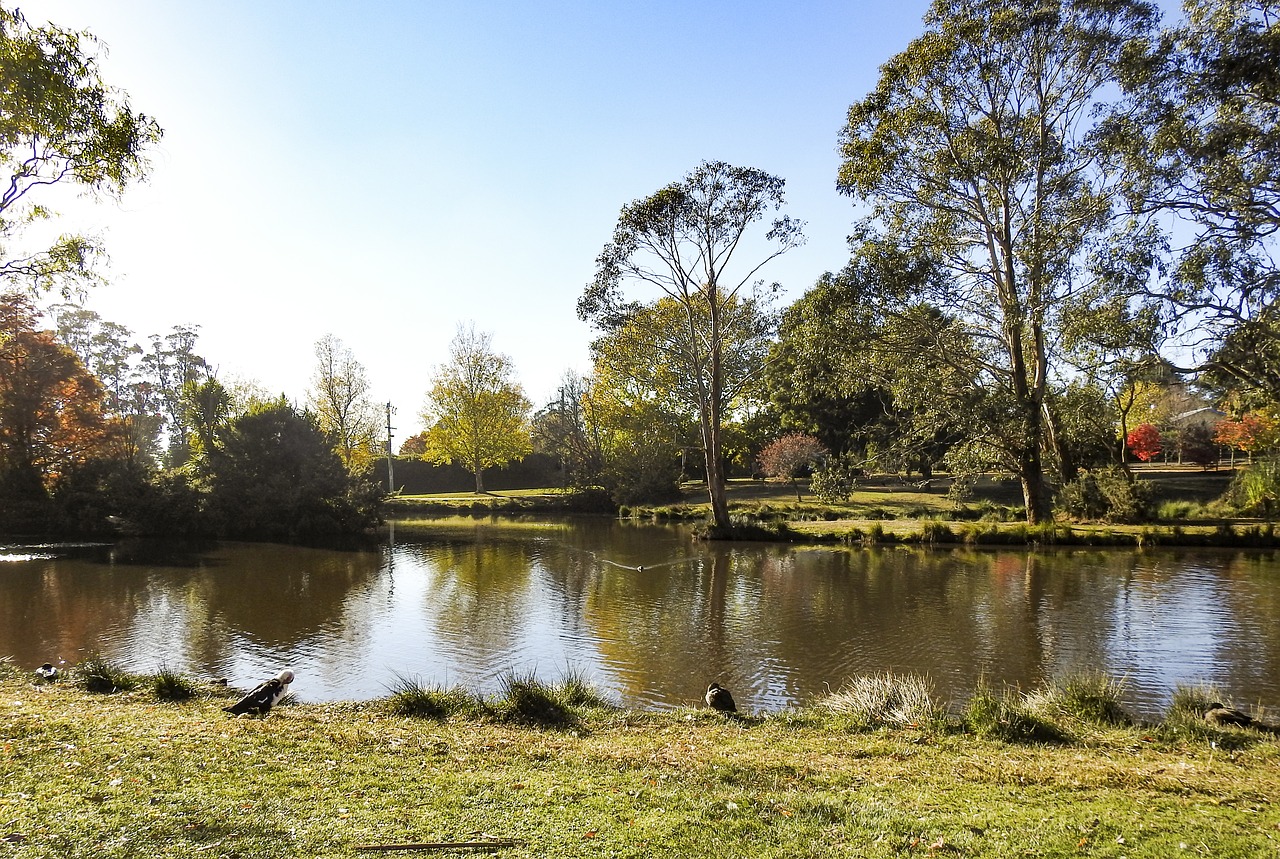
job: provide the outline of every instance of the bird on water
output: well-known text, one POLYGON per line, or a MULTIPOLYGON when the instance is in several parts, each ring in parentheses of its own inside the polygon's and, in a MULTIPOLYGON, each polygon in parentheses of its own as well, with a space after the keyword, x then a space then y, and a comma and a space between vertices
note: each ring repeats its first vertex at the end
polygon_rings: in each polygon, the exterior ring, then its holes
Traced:
POLYGON ((723 712, 736 712, 736 706, 730 691, 713 682, 708 686, 704 697, 707 705, 713 709, 723 712))
POLYGON ((288 693, 288 686, 294 679, 294 673, 287 669, 280 672, 278 676, 259 685, 232 706, 223 708, 225 712, 238 716, 255 713, 264 715, 288 693))

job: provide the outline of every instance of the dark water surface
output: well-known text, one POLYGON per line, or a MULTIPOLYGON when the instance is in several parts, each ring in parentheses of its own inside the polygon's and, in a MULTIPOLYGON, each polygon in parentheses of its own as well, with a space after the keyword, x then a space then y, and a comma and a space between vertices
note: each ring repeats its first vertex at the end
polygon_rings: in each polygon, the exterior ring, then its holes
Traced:
POLYGON ((707 545, 677 528, 587 518, 555 521, 444 520, 395 524, 383 546, 352 552, 231 542, 197 550, 154 544, 0 546, 0 652, 31 668, 47 661, 74 663, 93 650, 146 673, 162 665, 203 677, 226 676, 242 687, 290 666, 299 675, 294 689, 302 700, 364 699, 384 696, 399 676, 493 693, 499 676, 510 669, 554 681, 570 666, 627 706, 664 707, 694 702, 709 680, 719 680, 748 709, 771 710, 806 701, 853 675, 884 671, 926 673, 943 699, 963 700, 982 676, 1027 688, 1073 670, 1100 670, 1127 679, 1129 703, 1138 715, 1157 716, 1178 683, 1212 682, 1237 703, 1280 706, 1280 556, 1277 552, 1069 550, 1037 552, 893 549, 855 550, 751 544, 707 545))

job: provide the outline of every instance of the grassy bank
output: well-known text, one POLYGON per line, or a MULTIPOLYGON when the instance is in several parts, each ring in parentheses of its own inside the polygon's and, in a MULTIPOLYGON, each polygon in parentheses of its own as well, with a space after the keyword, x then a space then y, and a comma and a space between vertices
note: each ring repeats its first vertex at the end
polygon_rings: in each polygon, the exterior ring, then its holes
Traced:
POLYGON ((932 715, 876 721, 855 707, 827 704, 765 718, 731 718, 700 708, 661 713, 627 712, 562 695, 555 720, 530 717, 513 689, 503 701, 485 702, 456 692, 462 704, 423 718, 401 698, 367 703, 281 706, 263 719, 230 719, 220 710, 227 697, 204 691, 181 703, 163 699, 146 683, 129 693, 93 694, 66 681, 35 686, 30 675, 8 666, 0 672, 0 854, 18 857, 349 857, 362 845, 502 839, 499 855, 514 857, 647 856, 874 857, 907 856, 1274 856, 1280 844, 1280 743, 1257 731, 1217 728, 1174 718, 1159 726, 1132 727, 1060 713, 1047 734, 1019 733, 997 694, 988 698, 990 724, 932 715))
MULTIPOLYGON (((731 516, 745 538, 834 544, 1077 545, 1129 547, 1171 546, 1274 547, 1280 544, 1274 522, 1224 517, 1210 505, 1226 488, 1233 472, 1184 467, 1143 467, 1138 475, 1151 484, 1159 515, 1152 521, 1136 525, 1059 520, 1036 528, 1025 525, 1016 481, 988 478, 976 482, 971 497, 960 505, 948 496, 949 478, 909 484, 887 476, 863 482, 844 503, 822 504, 809 495, 798 500, 789 483, 734 479, 727 487, 731 516)), ((389 515, 403 519, 426 515, 520 513, 612 512, 601 494, 579 495, 554 488, 480 494, 464 493, 396 497, 387 509, 389 515)), ((616 512, 626 518, 664 522, 705 523, 710 512, 703 485, 687 483, 678 501, 669 504, 625 507, 616 512)))

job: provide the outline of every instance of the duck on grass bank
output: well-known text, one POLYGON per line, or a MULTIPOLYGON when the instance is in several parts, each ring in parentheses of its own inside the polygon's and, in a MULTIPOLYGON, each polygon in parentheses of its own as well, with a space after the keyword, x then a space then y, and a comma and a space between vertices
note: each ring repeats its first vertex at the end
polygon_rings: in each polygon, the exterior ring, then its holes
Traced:
POLYGON ((1257 720, 1240 710, 1228 707, 1219 702, 1210 703, 1204 714, 1205 721, 1216 727, 1224 727, 1229 726, 1255 729, 1272 733, 1280 734, 1280 727, 1257 720))
POLYGON ((263 716, 288 693, 288 686, 294 679, 294 672, 286 669, 275 678, 262 683, 233 705, 223 708, 225 712, 238 716, 255 713, 263 716))
POLYGON ((721 712, 736 713, 736 706, 730 691, 713 682, 707 688, 704 698, 707 705, 711 708, 721 712))

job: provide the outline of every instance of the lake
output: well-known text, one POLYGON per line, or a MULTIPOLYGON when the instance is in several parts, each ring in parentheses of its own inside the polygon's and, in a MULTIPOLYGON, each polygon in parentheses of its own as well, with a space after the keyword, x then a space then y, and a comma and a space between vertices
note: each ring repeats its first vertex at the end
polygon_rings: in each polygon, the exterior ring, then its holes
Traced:
POLYGON ((385 695, 400 677, 493 693, 503 672, 515 671, 553 681, 569 670, 583 674, 616 702, 633 707, 664 708, 694 703, 712 679, 731 689, 741 708, 769 711, 807 702, 853 675, 890 671, 926 674, 942 699, 962 702, 981 677, 1029 689, 1066 672, 1097 669, 1126 679, 1131 711, 1157 718, 1177 684, 1212 682, 1238 704, 1280 705, 1280 556, 1275 551, 1093 550, 1013 551, 837 548, 695 541, 683 527, 628 523, 597 517, 516 520, 485 517, 390 523, 383 544, 356 552, 234 542, 195 547, 153 542, 0 546, 0 653, 31 669, 46 661, 75 663, 94 651, 140 672, 169 668, 246 687, 290 666, 298 675, 293 689, 302 700, 370 699, 385 695))

